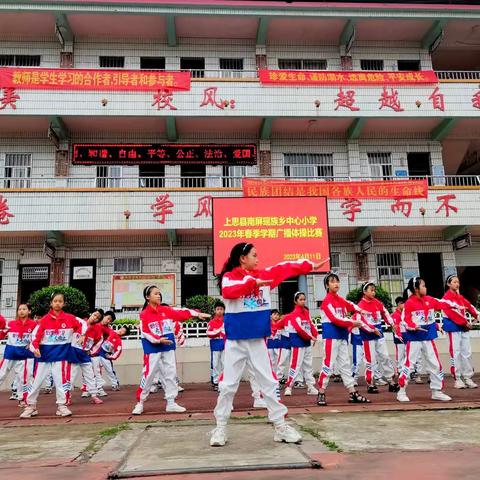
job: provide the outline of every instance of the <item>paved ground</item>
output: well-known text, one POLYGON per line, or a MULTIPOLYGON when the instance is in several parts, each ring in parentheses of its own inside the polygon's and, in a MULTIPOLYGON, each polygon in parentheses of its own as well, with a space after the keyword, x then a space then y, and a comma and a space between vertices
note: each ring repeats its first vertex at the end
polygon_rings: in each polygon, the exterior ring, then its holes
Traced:
POLYGON ((145 415, 139 418, 130 416, 130 410, 135 402, 133 396, 134 387, 126 387, 119 392, 111 392, 103 406, 91 405, 75 393, 72 418, 60 419, 54 417, 54 395, 41 395, 40 417, 24 421, 17 419, 18 407, 2 391, 0 400, 0 478, 30 480, 75 478, 92 480, 112 478, 161 478, 165 480, 319 479, 334 480, 347 478, 403 480, 407 478, 424 480, 477 479, 480 466, 480 390, 448 391, 456 396, 454 403, 431 402, 427 386, 412 385, 408 395, 419 401, 404 405, 396 402, 393 395, 385 392, 375 396, 375 404, 352 406, 346 403, 346 394, 342 386, 334 383, 329 390, 329 407, 314 407, 314 397, 307 396, 304 390, 297 390, 285 403, 290 406, 289 422, 302 431, 305 440, 300 446, 273 443, 273 429, 265 417, 266 411, 250 409, 252 402, 248 385, 243 384, 235 403, 235 417, 229 426, 229 441, 226 447, 213 449, 208 444, 208 433, 214 426, 211 412, 217 395, 204 385, 189 385, 179 401, 190 410, 185 414, 165 414, 161 394, 152 395, 145 415))

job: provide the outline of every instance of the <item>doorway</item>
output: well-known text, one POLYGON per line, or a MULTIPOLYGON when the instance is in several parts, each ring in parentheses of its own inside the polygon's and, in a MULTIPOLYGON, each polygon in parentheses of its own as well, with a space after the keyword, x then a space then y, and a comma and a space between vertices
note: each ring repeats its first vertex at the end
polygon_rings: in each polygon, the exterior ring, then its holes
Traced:
POLYGON ((20 265, 18 297, 19 303, 29 302, 28 301, 32 293, 45 287, 49 286, 50 280, 50 264, 40 265, 20 265))
POLYGON ((407 152, 407 158, 409 177, 425 177, 431 175, 431 171, 430 152, 407 152))
POLYGON ((298 279, 296 278, 294 279, 290 279, 283 282, 278 286, 279 300, 279 310, 282 314, 286 314, 292 312, 294 308, 294 296, 298 291, 298 279))
POLYGON ((444 283, 442 261, 442 257, 440 253, 418 253, 418 259, 420 276, 425 280, 428 295, 438 298, 442 298, 444 291, 444 283))
POLYGON ((96 292, 96 259, 72 259, 70 262, 70 271, 69 282, 70 286, 78 289, 84 293, 89 304, 90 311, 95 310, 96 292))
POLYGON ((181 262, 181 304, 182 306, 186 305, 186 300, 191 297, 197 295, 208 295, 207 268, 207 257, 182 257, 181 262))

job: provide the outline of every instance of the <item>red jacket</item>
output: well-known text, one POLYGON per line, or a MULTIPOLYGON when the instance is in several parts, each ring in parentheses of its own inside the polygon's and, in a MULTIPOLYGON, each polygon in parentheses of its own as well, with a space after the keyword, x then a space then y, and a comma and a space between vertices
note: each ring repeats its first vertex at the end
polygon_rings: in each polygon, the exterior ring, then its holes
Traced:
POLYGON ((7 323, 5 317, 4 318, 1 314, 0 316, 0 340, 4 339, 6 335, 7 331, 6 326, 7 323))
POLYGON ((367 322, 372 325, 376 325, 380 324, 383 319, 387 325, 392 326, 395 324, 390 314, 381 301, 376 298, 370 299, 363 297, 358 304, 359 307, 370 313, 366 317, 367 322))
MULTIPOLYGON (((468 300, 459 293, 456 293, 450 290, 449 290, 444 294, 443 299, 454 303, 459 307, 451 307, 461 315, 467 310, 475 319, 479 317, 479 313, 468 300)), ((451 318, 451 320, 458 324, 463 325, 467 324, 465 322, 459 323, 457 318, 451 318)))
POLYGON ((118 359, 122 352, 122 340, 120 336, 113 330, 111 330, 109 335, 107 339, 103 342, 101 346, 100 355, 108 359, 113 360, 118 359))
POLYGON ((223 316, 214 316, 208 323, 207 332, 207 336, 212 339, 220 338, 225 339, 224 320, 223 316))
POLYGON ((303 307, 296 306, 294 310, 289 314, 284 317, 287 324, 290 338, 292 339, 292 335, 298 335, 301 339, 310 341, 311 340, 316 340, 318 336, 318 332, 310 317, 309 310, 303 307))

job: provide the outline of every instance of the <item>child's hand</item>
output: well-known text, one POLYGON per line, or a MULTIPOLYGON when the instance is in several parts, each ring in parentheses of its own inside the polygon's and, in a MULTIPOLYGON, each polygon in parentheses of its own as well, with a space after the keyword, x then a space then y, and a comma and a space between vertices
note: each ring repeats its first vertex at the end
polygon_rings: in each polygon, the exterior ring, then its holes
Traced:
POLYGON ((381 337, 381 332, 376 328, 375 328, 373 333, 374 333, 376 336, 381 337))
POLYGON ((364 325, 362 321, 360 320, 353 320, 352 324, 354 328, 355 327, 362 327, 364 325))
POLYGON ((211 318, 211 315, 206 313, 199 313, 198 316, 198 318, 203 319, 207 319, 211 318))
POLYGON ((159 341, 159 343, 165 345, 169 345, 173 344, 173 341, 172 341, 167 338, 161 338, 159 341))
POLYGON ((323 260, 318 263, 314 264, 313 270, 318 270, 322 266, 330 261, 330 257, 327 258, 323 260))
POLYGON ((256 283, 258 287, 269 285, 274 281, 272 280, 268 280, 256 279, 256 283))
POLYGON ((32 351, 33 353, 36 358, 40 358, 41 356, 40 350, 38 349, 33 349, 32 351))

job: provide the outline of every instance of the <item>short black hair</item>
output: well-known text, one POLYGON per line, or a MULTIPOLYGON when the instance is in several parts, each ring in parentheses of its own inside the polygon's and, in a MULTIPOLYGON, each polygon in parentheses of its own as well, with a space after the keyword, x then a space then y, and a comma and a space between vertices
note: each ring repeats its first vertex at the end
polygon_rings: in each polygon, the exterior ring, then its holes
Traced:
POLYGON ((405 299, 401 296, 395 298, 395 303, 397 306, 401 303, 405 303, 405 299))
POLYGON ((277 309, 272 309, 271 311, 271 315, 274 314, 280 314, 279 310, 277 309))
POLYGON ((104 313, 104 317, 109 316, 113 319, 111 320, 114 321, 116 320, 116 316, 114 312, 110 310, 104 313))
POLYGON ((221 308, 225 309, 225 303, 220 300, 216 300, 214 304, 214 309, 216 309, 218 307, 223 307, 221 308))
POLYGON ((128 325, 124 325, 120 327, 120 329, 123 328, 125 329, 125 334, 123 335, 129 335, 131 332, 131 327, 128 325))

